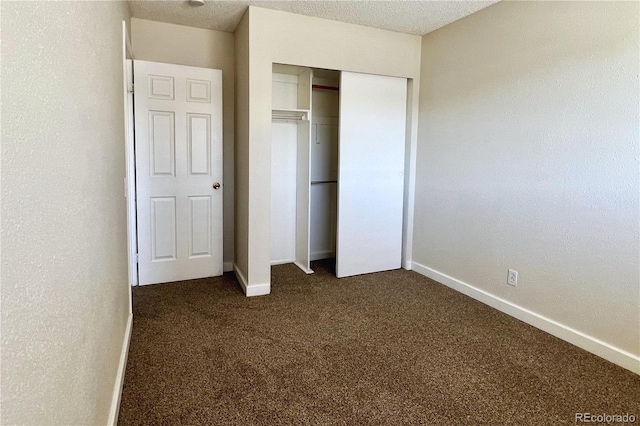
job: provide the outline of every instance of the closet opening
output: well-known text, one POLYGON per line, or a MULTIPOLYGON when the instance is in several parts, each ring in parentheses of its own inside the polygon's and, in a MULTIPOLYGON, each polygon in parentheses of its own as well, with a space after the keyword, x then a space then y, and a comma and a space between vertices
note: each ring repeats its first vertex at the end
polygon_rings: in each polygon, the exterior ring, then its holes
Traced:
POLYGON ((335 272, 337 221, 339 102, 340 71, 273 64, 272 108, 271 185, 271 264, 295 263, 305 273, 313 273, 310 262, 322 260, 335 272))
POLYGON ((338 71, 314 69, 312 83, 312 111, 310 151, 310 261, 318 261, 327 259, 328 267, 335 273, 337 221, 338 160, 339 128, 339 95, 340 75, 338 71))
MULTIPOLYGON (((335 267, 328 267, 339 278, 401 268, 403 237, 405 149, 408 138, 407 105, 408 80, 404 78, 274 64, 272 71, 272 121, 271 160, 271 264, 293 263, 307 274, 313 273, 311 262, 335 258, 335 267)), ((330 265, 316 265, 324 270, 330 265)))

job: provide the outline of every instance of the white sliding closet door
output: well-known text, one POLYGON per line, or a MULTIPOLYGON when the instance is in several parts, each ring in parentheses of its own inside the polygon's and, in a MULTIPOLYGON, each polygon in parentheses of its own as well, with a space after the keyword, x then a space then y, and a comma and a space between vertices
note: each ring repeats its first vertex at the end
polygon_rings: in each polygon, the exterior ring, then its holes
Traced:
POLYGON ((337 230, 336 276, 342 277, 401 268, 405 141, 407 80, 402 78, 342 72, 340 90, 338 217, 337 230))

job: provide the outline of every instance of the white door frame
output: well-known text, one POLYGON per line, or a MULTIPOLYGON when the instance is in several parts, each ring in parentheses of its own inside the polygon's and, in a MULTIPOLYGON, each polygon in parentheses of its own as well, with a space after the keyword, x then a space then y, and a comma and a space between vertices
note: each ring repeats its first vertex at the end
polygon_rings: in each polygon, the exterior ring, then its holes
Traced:
POLYGON ((133 77, 133 53, 126 26, 126 22, 123 20, 123 77, 124 111, 125 151, 125 158, 126 170, 124 183, 127 211, 127 236, 128 270, 129 284, 132 286, 138 286, 137 249, 136 195, 135 180, 134 134, 133 77))

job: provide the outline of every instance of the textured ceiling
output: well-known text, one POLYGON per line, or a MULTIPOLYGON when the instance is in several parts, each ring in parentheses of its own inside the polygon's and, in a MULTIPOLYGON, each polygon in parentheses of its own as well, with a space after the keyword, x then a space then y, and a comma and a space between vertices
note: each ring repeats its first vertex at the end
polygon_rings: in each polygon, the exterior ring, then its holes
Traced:
POLYGON ((138 18, 229 32, 234 31, 248 5, 300 14, 417 35, 423 35, 475 12, 497 2, 497 0, 479 1, 334 1, 313 0, 265 1, 246 0, 228 1, 206 0, 204 6, 193 6, 184 0, 162 1, 147 0, 143 1, 129 1, 132 16, 138 18))

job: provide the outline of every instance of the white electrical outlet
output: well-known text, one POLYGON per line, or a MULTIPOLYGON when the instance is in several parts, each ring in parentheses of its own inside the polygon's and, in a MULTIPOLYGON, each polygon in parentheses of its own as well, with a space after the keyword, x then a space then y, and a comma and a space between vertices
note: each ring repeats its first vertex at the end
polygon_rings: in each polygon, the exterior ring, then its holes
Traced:
POLYGON ((514 270, 510 269, 508 271, 508 275, 507 282, 509 285, 516 286, 517 284, 518 276, 518 272, 514 270))

